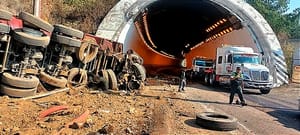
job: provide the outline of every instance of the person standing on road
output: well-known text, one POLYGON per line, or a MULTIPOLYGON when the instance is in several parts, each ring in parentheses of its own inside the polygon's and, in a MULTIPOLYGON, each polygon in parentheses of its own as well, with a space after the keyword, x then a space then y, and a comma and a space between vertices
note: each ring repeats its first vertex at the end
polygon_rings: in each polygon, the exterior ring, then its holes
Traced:
POLYGON ((186 84, 186 81, 185 70, 182 70, 181 72, 179 86, 178 92, 184 91, 184 88, 186 84))
POLYGON ((232 72, 230 79, 231 81, 230 80, 231 90, 230 95, 229 104, 232 104, 234 97, 235 93, 237 93, 241 102, 242 107, 243 106, 247 105, 244 99, 242 90, 243 88, 243 75, 241 71, 241 68, 239 67, 237 67, 235 72, 232 72))

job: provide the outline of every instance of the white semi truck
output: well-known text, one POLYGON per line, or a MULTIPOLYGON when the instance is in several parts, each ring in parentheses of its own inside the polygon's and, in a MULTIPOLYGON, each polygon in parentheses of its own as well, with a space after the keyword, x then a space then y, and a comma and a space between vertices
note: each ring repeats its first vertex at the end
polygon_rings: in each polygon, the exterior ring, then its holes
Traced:
POLYGON ((213 66, 213 60, 205 57, 196 56, 198 57, 194 57, 192 63, 192 68, 189 70, 187 70, 186 74, 189 79, 196 79, 203 80, 205 76, 205 70, 211 69, 213 66))
POLYGON ((205 77, 205 83, 212 85, 220 84, 221 85, 230 85, 230 77, 231 73, 235 71, 237 67, 241 67, 244 76, 243 80, 245 88, 250 88, 259 89, 262 94, 268 94, 272 88, 273 84, 273 78, 270 74, 269 69, 265 66, 261 64, 261 58, 259 54, 254 52, 252 48, 248 47, 226 46, 221 47, 217 48, 216 57, 215 64, 214 62, 214 67, 209 70, 206 70, 205 77))

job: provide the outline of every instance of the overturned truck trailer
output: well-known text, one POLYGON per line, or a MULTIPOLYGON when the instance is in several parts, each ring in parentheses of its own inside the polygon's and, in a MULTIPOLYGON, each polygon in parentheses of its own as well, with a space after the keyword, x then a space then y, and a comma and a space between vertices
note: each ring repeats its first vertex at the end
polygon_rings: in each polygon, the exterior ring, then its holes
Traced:
POLYGON ((260 53, 263 57, 263 64, 270 69, 270 74, 273 76, 274 88, 288 82, 288 78, 285 59, 280 45, 274 32, 264 18, 252 7, 243 0, 174 0, 170 1, 166 0, 121 0, 111 10, 103 20, 99 26, 96 35, 103 38, 122 43, 124 44, 124 50, 132 49, 140 54, 144 59, 144 66, 148 69, 154 69, 166 67, 176 67, 180 68, 180 63, 186 58, 187 68, 191 68, 192 59, 197 56, 203 56, 208 58, 212 58, 216 55, 215 50, 222 44, 235 44, 253 48, 255 53, 260 53))
POLYGON ((0 91, 3 94, 14 97, 24 97, 36 95, 38 86, 44 86, 49 89, 63 88, 68 87, 72 89, 88 86, 95 86, 104 90, 111 89, 116 90, 120 89, 129 90, 139 89, 145 80, 146 76, 146 71, 142 65, 143 59, 132 50, 122 53, 123 45, 106 39, 97 37, 93 35, 83 33, 82 31, 58 24, 52 25, 37 17, 27 12, 21 12, 16 16, 5 10, 0 10, 0 72, 1 76, 0 91))

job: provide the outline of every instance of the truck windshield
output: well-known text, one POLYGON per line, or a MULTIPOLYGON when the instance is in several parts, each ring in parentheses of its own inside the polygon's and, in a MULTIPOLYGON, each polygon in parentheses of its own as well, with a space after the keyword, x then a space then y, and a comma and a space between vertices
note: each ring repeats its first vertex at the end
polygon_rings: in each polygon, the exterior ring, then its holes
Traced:
POLYGON ((196 60, 195 63, 195 65, 200 66, 211 66, 214 64, 211 62, 206 61, 196 60))
POLYGON ((235 54, 233 57, 233 63, 248 63, 259 64, 259 57, 257 55, 249 54, 235 54))

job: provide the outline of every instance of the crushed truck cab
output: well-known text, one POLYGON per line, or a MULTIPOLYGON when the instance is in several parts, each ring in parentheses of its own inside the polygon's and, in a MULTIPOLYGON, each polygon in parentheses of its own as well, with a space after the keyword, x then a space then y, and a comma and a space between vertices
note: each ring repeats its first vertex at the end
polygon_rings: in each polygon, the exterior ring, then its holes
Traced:
POLYGON ((216 60, 215 65, 213 70, 207 73, 207 82, 212 85, 216 83, 223 85, 229 85, 230 83, 230 77, 231 73, 235 71, 236 67, 241 67, 242 71, 244 75, 243 83, 245 88, 250 88, 259 89, 263 95, 269 93, 272 88, 273 84, 273 78, 270 74, 270 73, 269 69, 265 66, 261 64, 261 58, 259 54, 254 52, 252 48, 248 47, 227 46, 223 46, 218 48, 217 47, 216 60))

